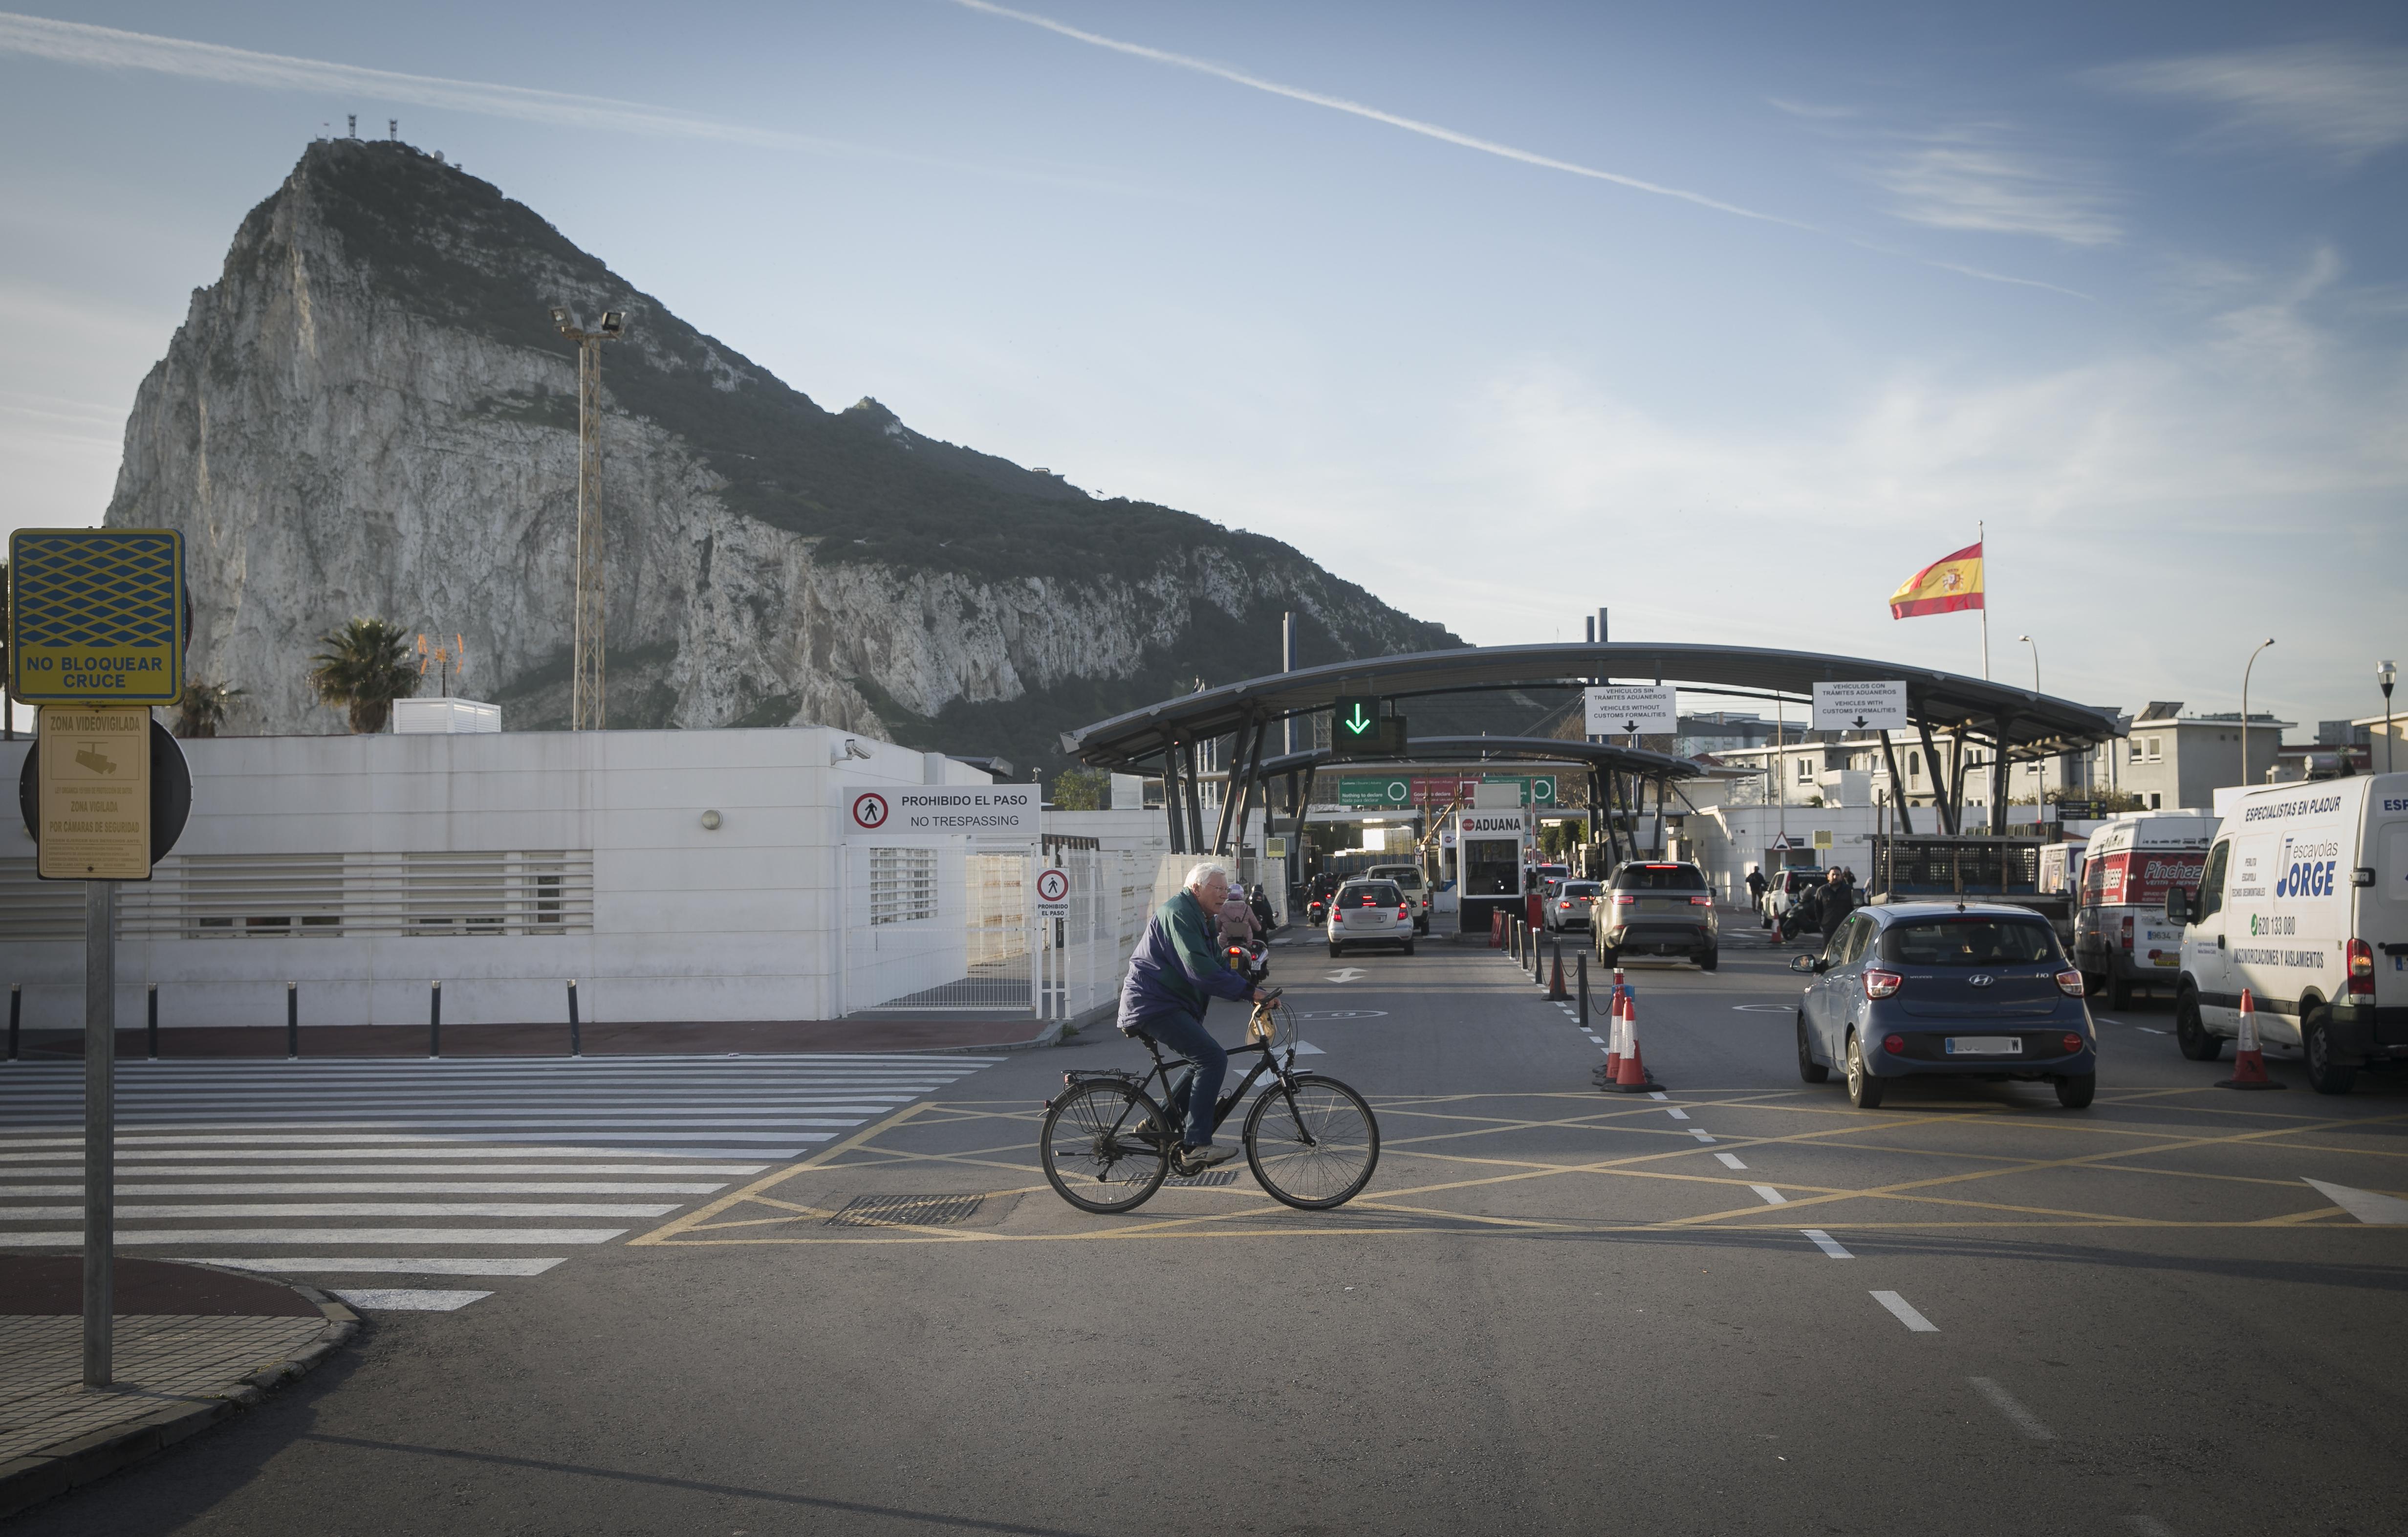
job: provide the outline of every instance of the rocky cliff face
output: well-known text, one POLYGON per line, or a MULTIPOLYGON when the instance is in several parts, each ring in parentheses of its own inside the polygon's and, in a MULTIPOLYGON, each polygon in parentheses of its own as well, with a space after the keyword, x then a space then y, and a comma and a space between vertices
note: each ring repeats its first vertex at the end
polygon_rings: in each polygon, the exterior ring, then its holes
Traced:
POLYGON ((316 637, 355 614, 466 642, 466 695, 500 699, 514 729, 566 725, 577 466, 576 362, 548 311, 566 304, 590 325, 606 308, 627 311, 626 338, 604 348, 609 725, 627 728, 828 724, 932 748, 1053 762, 1056 732, 1193 686, 1276 669, 1279 612, 1298 612, 1309 661, 1461 644, 1331 575, 1287 546, 1154 505, 1093 499, 1060 479, 915 434, 872 400, 833 414, 676 317, 493 187, 399 143, 337 140, 313 143, 284 184, 244 221, 215 286, 195 292, 187 320, 139 391, 108 524, 183 530, 196 613, 192 675, 244 689, 229 729, 285 733, 343 730, 342 715, 312 701, 305 679, 316 637))

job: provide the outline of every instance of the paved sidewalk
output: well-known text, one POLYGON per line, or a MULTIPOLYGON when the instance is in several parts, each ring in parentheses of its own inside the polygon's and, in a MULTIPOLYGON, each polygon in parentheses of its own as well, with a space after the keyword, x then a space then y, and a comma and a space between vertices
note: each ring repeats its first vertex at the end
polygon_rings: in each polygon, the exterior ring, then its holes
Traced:
MULTIPOLYGON (((848 1020, 584 1024, 580 1032, 581 1051, 588 1056, 641 1055, 995 1051, 1053 1043, 1059 1028, 1030 1018, 984 1019, 900 1014, 848 1020)), ((569 1027, 562 1024, 443 1025, 440 1047, 445 1056, 534 1056, 568 1055, 569 1027)), ((429 1041, 426 1026, 303 1026, 298 1032, 301 1057, 425 1056, 429 1041)), ((161 1027, 159 1051, 164 1058, 285 1057, 287 1031, 278 1026, 161 1027)), ((19 1051, 25 1060, 77 1058, 82 1056, 82 1031, 25 1029, 19 1051)), ((140 1059, 148 1053, 145 1030, 119 1030, 116 1048, 119 1060, 140 1059)))
POLYGON ((357 1315, 312 1290, 194 1265, 118 1257, 112 1387, 90 1390, 81 1385, 81 1263, 79 1257, 0 1257, 0 1518, 144 1458, 263 1397, 265 1390, 309 1370, 356 1331, 357 1315))

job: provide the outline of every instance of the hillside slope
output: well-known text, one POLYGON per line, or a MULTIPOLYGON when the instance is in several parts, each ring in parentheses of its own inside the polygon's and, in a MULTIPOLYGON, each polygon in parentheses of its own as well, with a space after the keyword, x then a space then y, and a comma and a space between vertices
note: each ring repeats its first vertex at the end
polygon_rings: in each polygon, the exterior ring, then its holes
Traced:
POLYGON ((310 699, 304 678, 315 637, 354 614, 466 641, 466 694, 501 700, 512 729, 566 725, 576 472, 575 362, 549 310, 627 311, 626 338, 604 348, 609 724, 616 728, 830 724, 927 747, 1056 765, 1058 731, 1194 686, 1276 669, 1279 613, 1297 611, 1308 662, 1462 644, 1272 540, 1153 504, 1095 500, 1060 478, 916 434, 872 399, 832 413, 673 314, 492 186, 398 142, 321 140, 239 227, 217 284, 195 292, 187 319, 139 390, 108 524, 185 530, 197 617, 192 672, 244 689, 232 730, 339 731, 342 717, 310 699))

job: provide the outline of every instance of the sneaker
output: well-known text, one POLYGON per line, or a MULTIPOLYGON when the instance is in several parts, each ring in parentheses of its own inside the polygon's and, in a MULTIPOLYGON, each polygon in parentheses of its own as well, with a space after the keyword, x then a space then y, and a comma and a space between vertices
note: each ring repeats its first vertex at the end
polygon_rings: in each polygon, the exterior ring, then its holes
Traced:
POLYGON ((1235 1156, 1235 1149, 1210 1143, 1183 1148, 1180 1161, 1182 1171, 1187 1174, 1198 1173, 1227 1161, 1235 1156))

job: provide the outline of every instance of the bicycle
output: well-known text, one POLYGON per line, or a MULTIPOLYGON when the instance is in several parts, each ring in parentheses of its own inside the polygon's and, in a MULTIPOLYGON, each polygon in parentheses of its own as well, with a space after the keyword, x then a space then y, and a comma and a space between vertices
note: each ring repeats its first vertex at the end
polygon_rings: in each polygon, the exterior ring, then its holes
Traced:
MULTIPOLYGON (((1259 1058, 1238 1085, 1216 1102, 1213 1124, 1216 1132, 1268 1070, 1273 1080, 1246 1116, 1241 1137, 1249 1166, 1264 1190, 1282 1203, 1302 1210, 1335 1209, 1361 1192, 1376 1169, 1380 1147, 1378 1126, 1368 1102, 1353 1088, 1324 1074, 1296 1071, 1293 1031, 1283 1058, 1278 1048, 1278 991, 1272 988, 1254 1008, 1240 1052, 1259 1052, 1259 1058)), ((1063 1199, 1085 1212, 1111 1214, 1133 1210, 1154 1195, 1170 1172, 1173 1151, 1181 1144, 1185 1105, 1170 1083, 1171 1067, 1186 1059, 1165 1056, 1158 1042, 1140 1033, 1154 1063, 1145 1075, 1120 1070, 1081 1070, 1065 1072, 1066 1091, 1047 1102, 1040 1150, 1047 1180, 1063 1199), (1160 1100, 1147 1090, 1157 1078, 1165 1090, 1160 1100)))

